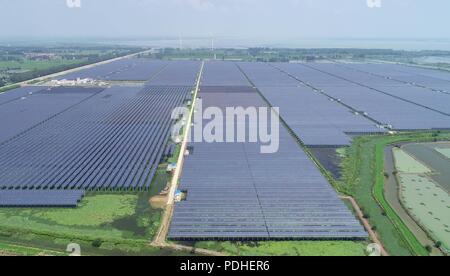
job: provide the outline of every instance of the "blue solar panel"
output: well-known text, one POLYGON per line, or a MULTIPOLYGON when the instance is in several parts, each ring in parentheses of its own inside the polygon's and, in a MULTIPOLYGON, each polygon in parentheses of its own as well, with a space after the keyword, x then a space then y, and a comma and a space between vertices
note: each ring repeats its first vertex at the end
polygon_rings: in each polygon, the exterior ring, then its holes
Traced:
POLYGON ((21 88, 15 89, 0 93, 0 106, 5 104, 19 100, 20 100, 24 97, 27 97, 32 95, 33 94, 45 88, 43 87, 23 87, 21 88))
MULTIPOLYGON (((4 188, 81 189, 92 190, 96 189, 135 190, 148 189, 164 151, 164 146, 167 142, 172 122, 170 114, 174 108, 181 105, 191 91, 191 87, 147 87, 142 88, 136 87, 113 87, 98 93, 93 93, 85 100, 46 120, 41 122, 0 145, 0 187, 4 188)), ((57 93, 45 95, 47 101, 55 105, 59 104, 58 97, 72 97, 72 93, 63 93, 57 93)), ((9 110, 9 116, 21 111, 21 105, 9 110)), ((36 114, 38 121, 43 120, 36 114)))
MULTIPOLYGON (((333 189, 286 129, 280 128, 280 150, 273 154, 260 154, 260 143, 192 143, 196 153, 186 158, 179 189, 187 191, 187 200, 176 204, 173 218, 170 229, 169 238, 176 240, 250 240, 321 238, 366 238, 367 235, 361 225, 339 198, 333 189)), ((215 88, 211 93, 206 86, 201 88, 201 96, 204 108, 211 106, 222 108, 237 106, 248 107, 252 106, 261 107, 266 106, 256 91, 250 92, 245 88, 241 94, 234 89, 224 88, 222 94, 215 88)))
POLYGON ((341 65, 331 64, 282 64, 278 63, 274 66, 319 89, 323 90, 323 93, 362 113, 366 113, 372 119, 383 125, 390 125, 397 130, 418 130, 441 129, 450 129, 450 116, 444 115, 449 109, 440 102, 447 102, 447 95, 412 86, 409 89, 402 83, 346 68, 341 65), (425 95, 430 95, 427 100, 425 95))
POLYGON ((170 62, 168 66, 148 82, 149 85, 158 86, 187 86, 194 87, 196 83, 197 76, 201 66, 201 62, 193 61, 173 61, 175 62, 170 62))
POLYGON ((76 207, 83 197, 85 192, 82 190, 0 190, 0 207, 76 207))
POLYGON ((234 87, 245 86, 250 86, 250 84, 246 78, 241 72, 234 62, 223 62, 211 61, 205 63, 204 73, 202 76, 202 86, 217 86, 221 87, 228 86, 234 87))
POLYGON ((73 80, 79 78, 83 79, 86 78, 109 81, 147 81, 161 71, 168 64, 166 61, 154 60, 143 58, 128 58, 101 65, 71 73, 58 77, 59 80, 64 79, 73 80))
MULTIPOLYGON (((50 88, 40 87, 31 90, 35 92, 32 95, 28 94, 16 100, 0 105, 0 116, 3 118, 8 118, 8 120, 4 120, 0 127, 0 144, 12 138, 57 115, 82 103, 97 93, 104 90, 101 88, 50 88)), ((23 92, 21 88, 18 92, 23 92)), ((25 89, 28 93, 30 89, 25 89)))

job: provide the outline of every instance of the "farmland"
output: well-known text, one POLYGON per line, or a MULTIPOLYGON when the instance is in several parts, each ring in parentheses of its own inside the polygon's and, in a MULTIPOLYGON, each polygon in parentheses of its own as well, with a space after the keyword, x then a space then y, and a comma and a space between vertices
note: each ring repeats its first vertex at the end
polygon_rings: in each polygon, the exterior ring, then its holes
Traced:
POLYGON ((133 53, 140 50, 137 48, 122 48, 122 49, 102 47, 67 47, 63 46, 57 47, 8 47, 0 46, 0 88, 12 84, 35 78, 70 69, 133 53))

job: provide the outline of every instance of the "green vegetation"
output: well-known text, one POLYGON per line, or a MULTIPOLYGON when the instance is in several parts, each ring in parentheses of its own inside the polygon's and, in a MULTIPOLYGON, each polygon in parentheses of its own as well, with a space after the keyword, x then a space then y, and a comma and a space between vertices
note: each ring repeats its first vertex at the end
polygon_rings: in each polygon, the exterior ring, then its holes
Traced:
POLYGON ((32 79, 51 74, 102 61, 122 56, 140 51, 141 49, 137 48, 113 47, 108 46, 82 47, 0 47, 0 87, 32 79))
POLYGON ((365 252, 367 244, 363 242, 341 241, 297 241, 277 242, 272 242, 242 243, 220 242, 202 242, 196 243, 195 247, 208 249, 232 255, 241 256, 366 256, 365 252))
POLYGON ((179 156, 180 154, 181 148, 181 144, 177 144, 179 145, 176 145, 176 147, 174 151, 174 154, 169 158, 167 162, 170 164, 171 163, 177 163, 178 161, 179 156))
MULTIPOLYGON (((70 209, 44 208, 40 209, 20 208, 6 208, 0 209, 0 243, 8 246, 19 245, 24 248, 33 247, 50 249, 50 251, 63 252, 67 255, 65 251, 68 244, 74 242, 82 246, 82 255, 186 255, 186 252, 176 252, 172 250, 151 247, 149 243, 160 227, 162 210, 152 208, 149 202, 150 197, 159 193, 166 185, 168 177, 162 165, 153 180, 150 191, 138 194, 118 193, 98 193, 88 194, 77 208, 70 209)), ((20 252, 4 249, 4 254, 31 255, 35 252, 20 252)), ((0 255, 3 250, 0 246, 0 255)))
POLYGON ((424 133, 405 133, 391 136, 365 137, 361 137, 357 138, 351 147, 347 149, 346 156, 343 162, 343 175, 339 187, 342 192, 353 196, 358 202, 366 216, 377 231, 387 250, 393 255, 399 256, 412 254, 417 255, 428 255, 427 250, 422 246, 396 213, 386 200, 384 196, 384 183, 385 179, 384 168, 384 150, 386 146, 393 144, 405 142, 424 142, 444 140, 450 140, 450 134, 446 132, 428 132, 424 133))
POLYGON ((378 61, 395 62, 421 66, 426 66, 446 70, 450 70, 449 58, 450 56, 450 51, 410 51, 383 49, 303 49, 271 48, 228 49, 216 49, 213 51, 207 48, 201 49, 182 49, 166 48, 145 56, 161 59, 192 59, 197 60, 206 59, 250 61, 267 62, 280 62, 297 61, 304 62, 329 60, 355 61, 364 62, 376 60, 378 61))
POLYGON ((0 94, 7 91, 15 89, 20 88, 20 85, 12 85, 8 86, 0 88, 0 94))
POLYGON ((99 226, 114 222, 114 220, 126 217, 131 216, 135 213, 135 208, 138 197, 137 195, 99 195, 97 196, 87 197, 80 205, 77 209, 55 209, 43 210, 33 215, 38 218, 45 219, 60 225, 73 226, 99 226))
POLYGON ((121 241, 122 239, 145 240, 149 235, 136 235, 134 230, 137 225, 127 225, 127 227, 119 227, 115 226, 115 222, 134 214, 138 201, 138 197, 133 195, 93 195, 86 198, 79 208, 69 209, 0 209, 0 229, 7 232, 13 231, 26 233, 31 232, 35 234, 46 235, 52 236, 56 238, 64 238, 68 239, 75 238, 88 241, 92 241, 99 238, 115 241, 121 241))
POLYGON ((24 246, 11 244, 1 243, 0 241, 0 256, 4 256, 2 255, 9 256, 56 256, 67 255, 61 252, 46 250, 24 246))
POLYGON ((161 214, 160 210, 152 209, 148 202, 150 194, 143 193, 138 195, 130 194, 98 194, 88 195, 82 202, 78 208, 70 209, 57 209, 53 208, 45 209, 14 209, 8 208, 0 210, 0 240, 16 242, 21 241, 27 244, 31 244, 45 248, 57 248, 64 251, 64 246, 72 242, 83 244, 90 249, 95 248, 112 251, 121 249, 127 252, 139 253, 143 250, 149 252, 148 244, 159 227, 161 214))

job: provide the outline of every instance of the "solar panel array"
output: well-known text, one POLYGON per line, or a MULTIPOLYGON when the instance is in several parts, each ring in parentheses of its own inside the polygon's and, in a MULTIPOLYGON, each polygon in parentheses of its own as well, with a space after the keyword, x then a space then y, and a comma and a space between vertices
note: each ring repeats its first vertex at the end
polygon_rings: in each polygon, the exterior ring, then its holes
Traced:
MULTIPOLYGON (((443 113, 450 116, 450 106, 447 104, 450 99, 450 94, 438 93, 425 88, 403 83, 390 79, 382 78, 378 76, 358 70, 354 70, 350 65, 343 66, 338 64, 325 64, 321 65, 310 65, 326 72, 340 77, 357 84, 361 87, 366 87, 380 93, 385 94, 398 99, 439 112, 443 113)), ((416 79, 416 76, 409 76, 412 78, 416 79)))
POLYGON ((340 65, 332 64, 286 64, 277 63, 272 65, 321 91, 326 95, 338 100, 343 104, 360 113, 364 113, 379 124, 392 126, 395 130, 418 130, 441 129, 450 129, 450 116, 446 115, 448 108, 445 104, 450 99, 448 95, 413 86, 350 69, 340 65))
POLYGON ((286 74, 272 68, 265 63, 242 62, 238 65, 245 73, 248 78, 253 82, 255 86, 260 87, 295 87, 300 85, 300 83, 286 74))
POLYGON ((241 87, 250 86, 250 84, 246 78, 241 72, 237 66, 232 62, 227 62, 214 61, 208 62, 205 65, 202 81, 202 86, 213 86, 220 87, 222 90, 225 86, 236 87, 241 87))
POLYGON ((160 86, 188 86, 192 87, 195 86, 198 74, 201 66, 201 62, 195 61, 173 61, 162 71, 158 74, 156 78, 151 79, 148 83, 149 85, 160 86))
POLYGON ((88 78, 109 81, 147 81, 166 67, 168 62, 159 60, 155 60, 143 58, 129 58, 127 59, 123 59, 82 70, 71 73, 58 77, 59 80, 64 79, 73 80, 79 78, 83 79, 88 78))
POLYGON ((356 134, 372 134, 385 132, 385 130, 380 128, 375 122, 371 121, 358 112, 338 103, 336 99, 331 98, 319 93, 288 74, 266 64, 239 63, 239 65, 252 82, 254 83, 265 99, 269 101, 272 106, 279 107, 281 116, 300 140, 306 145, 312 147, 337 147, 350 145, 352 140, 351 135, 356 134), (266 86, 264 82, 266 78, 270 80, 279 78, 283 80, 273 83, 282 83, 278 86, 266 86), (290 78, 288 82, 286 78, 290 78))
MULTIPOLYGON (((366 238, 367 234, 358 221, 339 198, 331 186, 285 128, 280 128, 280 150, 273 154, 261 154, 260 149, 261 143, 209 143, 205 142, 191 143, 194 152, 186 158, 179 189, 187 191, 187 200, 176 204, 168 238, 175 240, 256 240, 283 239, 319 239, 346 238, 351 239, 366 238)), ((247 87, 241 87, 242 91, 238 92, 238 88, 223 87, 222 93, 216 85, 212 91, 207 87, 201 87, 201 96, 204 108, 214 106, 224 110, 228 107, 262 107, 267 106, 256 91, 247 87)), ((207 79, 212 72, 205 71, 203 83, 216 84, 207 79)))
POLYGON ((367 119, 360 114, 356 114, 343 106, 318 93, 313 92, 309 87, 302 86, 300 87, 263 87, 259 89, 262 94, 272 105, 280 108, 280 115, 306 146, 320 146, 325 147, 346 146, 351 144, 351 140, 350 133, 355 134, 366 134, 381 133, 385 131, 381 129, 375 123, 367 119))
POLYGON ((0 190, 0 207, 71 207, 76 207, 83 197, 85 192, 82 190, 0 190))
MULTIPOLYGON (((162 155, 169 136, 171 125, 171 113, 174 108, 181 105, 191 91, 191 87, 154 87, 148 86, 143 89, 137 88, 114 87, 95 94, 86 101, 76 105, 52 118, 44 121, 17 135, 12 139, 0 144, 0 188, 7 189, 15 188, 30 189, 70 189, 103 190, 112 189, 117 190, 148 189, 162 155)), ((56 97, 72 97, 71 93, 60 93, 56 97)), ((55 104, 54 98, 48 98, 49 103, 55 104)))
POLYGON ((14 89, 7 92, 1 93, 0 94, 0 106, 2 105, 22 99, 23 97, 27 97, 33 94, 34 93, 39 91, 43 89, 42 87, 21 87, 23 88, 14 89))
POLYGON ((103 90, 102 88, 59 88, 33 87, 35 88, 25 87, 5 93, 5 95, 15 95, 26 94, 26 95, 1 105, 0 106, 0 114, 1 118, 9 118, 0 124, 0 144, 33 127, 38 124, 48 120, 57 115, 77 105, 82 103, 103 90), (29 94, 30 90, 34 92, 32 95, 29 94))
POLYGON ((102 80, 111 81, 147 81, 156 75, 163 70, 169 63, 165 61, 152 60, 142 59, 132 59, 133 63, 130 64, 125 67, 118 70, 111 74, 105 76, 102 80))
POLYGON ((443 90, 447 90, 446 93, 450 93, 450 75, 449 73, 437 70, 432 70, 410 66, 389 64, 345 64, 345 67, 368 73, 377 76, 395 81, 405 84, 409 84, 430 89, 436 92, 443 90))

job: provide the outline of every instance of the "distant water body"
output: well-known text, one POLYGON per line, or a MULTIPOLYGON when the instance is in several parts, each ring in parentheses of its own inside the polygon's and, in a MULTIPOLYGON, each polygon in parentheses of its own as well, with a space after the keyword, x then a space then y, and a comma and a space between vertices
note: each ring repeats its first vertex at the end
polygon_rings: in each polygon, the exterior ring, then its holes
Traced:
POLYGON ((60 44, 69 45, 85 45, 100 44, 153 47, 162 48, 166 47, 177 48, 181 47, 186 48, 241 48, 258 47, 281 48, 348 48, 371 49, 387 49, 417 51, 420 50, 435 50, 450 51, 450 38, 446 39, 346 39, 274 39, 266 39, 262 38, 258 39, 247 39, 227 37, 205 38, 189 38, 171 38, 131 39, 93 39, 67 38, 63 39, 53 38, 24 38, 11 40, 6 38, 0 38, 0 46, 23 46, 56 45, 60 44))
POLYGON ((171 47, 178 48, 181 46, 185 48, 208 48, 212 47, 221 48, 237 48, 260 47, 283 48, 350 48, 373 49, 388 49, 416 51, 421 50, 437 50, 450 51, 450 39, 416 40, 401 40, 379 39, 288 39, 273 40, 261 39, 244 39, 222 38, 184 38, 180 39, 175 39, 126 40, 106 41, 103 42, 108 43, 142 46, 163 47, 171 47))

